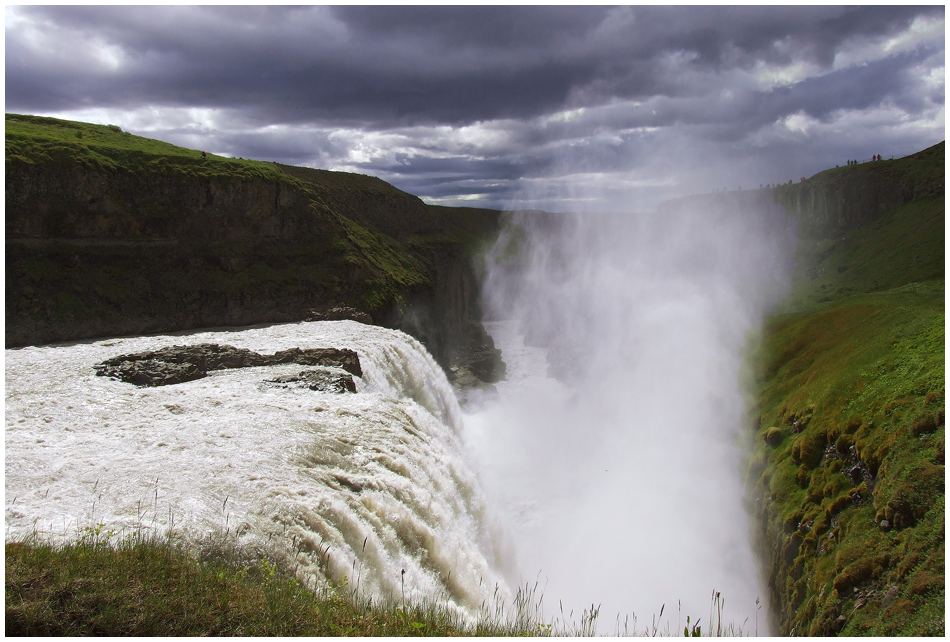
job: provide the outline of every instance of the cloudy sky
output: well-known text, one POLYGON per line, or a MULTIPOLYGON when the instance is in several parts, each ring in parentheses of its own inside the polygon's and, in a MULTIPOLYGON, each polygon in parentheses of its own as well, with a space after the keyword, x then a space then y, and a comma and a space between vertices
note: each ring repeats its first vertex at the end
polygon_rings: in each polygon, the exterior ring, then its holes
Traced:
POLYGON ((165 7, 7 6, 5 13, 5 111, 115 124, 129 131, 209 152, 375 175, 433 203, 505 208, 536 207, 552 210, 649 209, 662 199, 685 194, 787 181, 873 154, 900 157, 945 139, 945 9, 938 7, 575 7, 571 6, 339 7, 165 7))

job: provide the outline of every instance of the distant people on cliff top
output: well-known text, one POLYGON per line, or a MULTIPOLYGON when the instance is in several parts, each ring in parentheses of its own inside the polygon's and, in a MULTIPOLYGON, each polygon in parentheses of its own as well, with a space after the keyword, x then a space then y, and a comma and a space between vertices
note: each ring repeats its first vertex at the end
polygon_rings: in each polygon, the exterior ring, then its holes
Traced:
MULTIPOLYGON (((876 154, 871 156, 871 161, 882 161, 884 157, 880 154, 876 154)), ((848 166, 851 166, 859 164, 859 162, 856 158, 852 160, 848 160, 847 163, 848 166)))

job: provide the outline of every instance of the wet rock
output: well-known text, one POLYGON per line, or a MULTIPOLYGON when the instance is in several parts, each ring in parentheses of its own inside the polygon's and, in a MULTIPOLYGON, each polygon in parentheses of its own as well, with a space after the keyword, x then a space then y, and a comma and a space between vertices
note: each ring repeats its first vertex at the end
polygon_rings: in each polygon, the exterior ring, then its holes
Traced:
POLYGON ((96 366, 96 374, 100 376, 106 376, 140 386, 155 386, 175 384, 199 379, 208 376, 206 371, 191 363, 169 363, 153 358, 137 360, 124 360, 113 363, 104 363, 96 366))
POLYGON ((837 632, 841 631, 845 625, 847 621, 847 617, 841 614, 835 621, 833 625, 833 631, 837 632))
POLYGON ((498 395, 497 389, 493 384, 485 382, 471 372, 468 367, 458 366, 448 369, 447 377, 456 393, 459 404, 464 407, 477 407, 481 403, 498 395))
POLYGON ((856 465, 849 470, 848 474, 851 480, 854 484, 858 484, 864 481, 865 475, 864 468, 860 465, 856 465))
POLYGON ((506 372, 506 365, 502 358, 501 350, 496 348, 492 337, 481 327, 472 326, 469 330, 470 336, 466 349, 455 355, 450 366, 446 371, 448 379, 458 388, 484 388, 486 384, 494 384, 504 379, 506 372))
POLYGON ((305 321, 341 320, 351 320, 370 325, 373 325, 373 319, 369 314, 351 307, 336 307, 323 311, 311 310, 309 315, 305 321))
POLYGON ((341 368, 353 375, 363 377, 358 355, 355 351, 347 349, 325 348, 302 349, 298 348, 294 348, 284 351, 279 351, 269 358, 273 361, 263 365, 272 365, 288 363, 293 363, 301 365, 322 366, 331 366, 341 368))
POLYGON ((141 386, 158 386, 176 384, 205 377, 209 371, 234 368, 266 366, 293 363, 301 365, 338 367, 356 376, 362 376, 358 355, 354 350, 333 348, 291 349, 277 352, 273 355, 262 355, 247 349, 240 349, 229 345, 200 344, 192 346, 174 346, 153 351, 123 355, 108 359, 94 366, 97 376, 105 376, 141 386))
POLYGON ((355 384, 351 374, 342 374, 324 370, 307 370, 294 375, 287 375, 265 380, 265 382, 275 384, 280 387, 292 387, 305 388, 315 391, 334 393, 356 392, 355 384))
POLYGON ((144 372, 158 364, 188 364, 204 372, 221 369, 246 367, 263 365, 264 357, 249 350, 213 344, 199 344, 192 346, 174 346, 153 351, 123 355, 105 360, 95 367, 99 376, 112 376, 104 372, 109 368, 125 363, 135 364, 139 370, 144 372))
POLYGON ((898 594, 899 590, 897 586, 893 586, 889 588, 882 601, 881 608, 882 610, 891 604, 896 598, 898 594))

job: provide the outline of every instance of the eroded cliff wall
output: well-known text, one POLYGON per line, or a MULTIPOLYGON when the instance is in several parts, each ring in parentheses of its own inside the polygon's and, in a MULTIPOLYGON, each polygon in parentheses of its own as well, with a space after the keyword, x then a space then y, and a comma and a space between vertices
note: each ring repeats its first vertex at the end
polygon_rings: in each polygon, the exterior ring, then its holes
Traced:
POLYGON ((137 137, 114 128, 8 114, 6 168, 6 347, 123 335, 304 320, 316 313, 344 305, 369 314, 375 323, 402 329, 422 340, 445 368, 479 344, 480 349, 493 349, 480 324, 479 294, 472 237, 488 243, 497 225, 497 211, 436 209, 374 177, 215 157, 137 137))
POLYGON ((774 191, 775 202, 784 207, 789 215, 799 221, 799 234, 811 237, 825 236, 839 230, 865 223, 884 213, 913 202, 940 199, 944 192, 944 176, 940 170, 945 152, 945 144, 942 142, 916 154, 894 161, 876 161, 826 170, 802 182, 778 186, 774 191))

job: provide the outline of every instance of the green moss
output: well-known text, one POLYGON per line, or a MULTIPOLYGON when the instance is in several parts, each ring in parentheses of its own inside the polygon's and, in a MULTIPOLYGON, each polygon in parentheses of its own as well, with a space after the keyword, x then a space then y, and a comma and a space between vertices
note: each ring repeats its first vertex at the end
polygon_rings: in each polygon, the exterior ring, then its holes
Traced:
POLYGON ((777 427, 771 427, 762 434, 763 439, 768 446, 773 448, 778 446, 781 442, 784 436, 781 430, 777 427))
POLYGON ((123 171, 168 174, 180 174, 197 177, 255 178, 285 182, 293 180, 272 163, 229 158, 208 154, 204 159, 199 151, 180 147, 160 141, 132 135, 113 125, 99 125, 28 115, 6 114, 5 124, 6 162, 96 168, 109 171, 123 171))
MULTIPOLYGON (((756 505, 772 560, 769 573, 783 633, 836 634, 845 615, 843 634, 918 635, 943 631, 944 383, 944 199, 930 196, 848 230, 846 237, 802 239, 791 296, 767 322, 747 358, 756 396, 749 402, 759 444, 775 440, 775 426, 794 434, 774 447, 761 449, 767 460, 762 468, 771 471, 769 493, 756 505), (785 542, 791 529, 802 533, 798 555, 790 561, 785 542), (883 607, 885 592, 895 585, 901 590, 897 599, 883 607), (911 591, 909 582, 920 574, 911 591)), ((943 158, 930 158, 931 170, 914 161, 914 167, 893 170, 942 174, 943 158)), ((747 477, 747 486, 753 494, 759 480, 747 477)))

